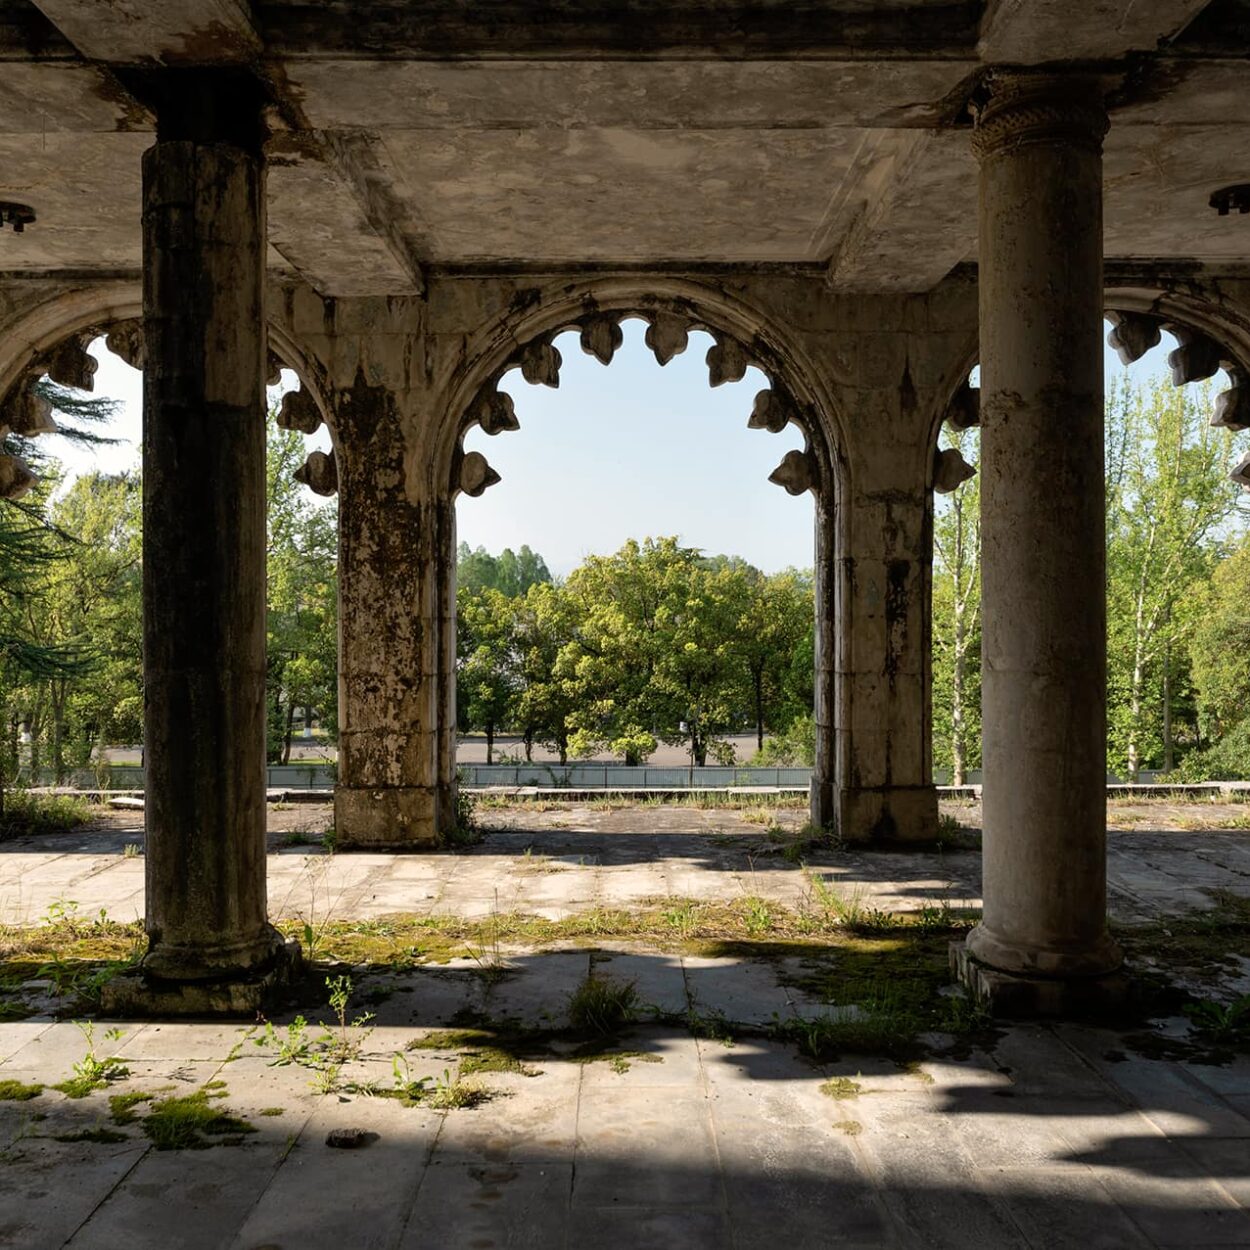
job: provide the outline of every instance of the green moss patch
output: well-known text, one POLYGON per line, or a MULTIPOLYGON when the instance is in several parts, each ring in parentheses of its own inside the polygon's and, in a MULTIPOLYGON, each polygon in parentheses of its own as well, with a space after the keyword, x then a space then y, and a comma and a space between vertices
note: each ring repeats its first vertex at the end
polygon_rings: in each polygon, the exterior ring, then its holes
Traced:
POLYGON ((155 1095, 142 1091, 131 1091, 110 1096, 109 1105, 112 1119, 115 1124, 122 1125, 134 1122, 138 1117, 135 1107, 152 1101, 155 1095))
POLYGON ((201 1149, 220 1144, 240 1144, 243 1136, 257 1131, 250 1122, 214 1105, 212 1101, 224 1095, 224 1089, 205 1087, 189 1095, 162 1099, 154 1103, 142 1122, 142 1129, 158 1150, 201 1149))
POLYGON ((70 1143, 79 1142, 91 1142, 101 1144, 115 1144, 129 1140, 126 1134, 101 1126, 95 1128, 78 1130, 68 1133, 51 1135, 53 1140, 70 1143))
POLYGON ((45 1087, 41 1084, 35 1083, 29 1084, 13 1079, 0 1080, 0 1101, 28 1101, 37 1097, 45 1087))

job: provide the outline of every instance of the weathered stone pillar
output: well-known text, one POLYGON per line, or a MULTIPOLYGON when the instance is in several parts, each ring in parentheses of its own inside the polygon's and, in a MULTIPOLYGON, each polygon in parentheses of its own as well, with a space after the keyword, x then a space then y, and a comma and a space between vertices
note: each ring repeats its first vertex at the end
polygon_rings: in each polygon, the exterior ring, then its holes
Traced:
MULTIPOLYGON (((930 519, 923 480, 917 471, 913 480, 857 484, 854 501, 848 506, 848 546, 840 567, 842 635, 835 653, 841 688, 842 722, 837 728, 840 769, 835 793, 838 830, 848 842, 929 841, 937 835, 937 801, 931 769, 929 696, 926 669, 931 629, 928 613, 926 548, 930 519)), ((876 458, 891 466, 903 458, 880 454, 876 458)))
POLYGON ((265 825, 265 421, 266 327, 263 303, 266 238, 260 90, 250 79, 189 70, 160 80, 157 141, 143 156, 143 287, 145 344, 143 448, 147 953, 141 977, 115 987, 113 1006, 147 1005, 161 1011, 251 1010, 285 952, 280 936, 267 922, 265 825))
POLYGON ((342 847, 431 848, 453 820, 454 728, 448 727, 448 701, 454 727, 454 564, 454 508, 449 487, 441 498, 413 498, 413 483, 406 469, 405 423, 400 402, 407 397, 381 385, 370 385, 360 371, 352 388, 339 391, 334 400, 339 441, 339 568, 340 624, 339 775, 335 798, 335 834, 342 847))
POLYGON ((966 941, 980 988, 1002 989, 1041 1009, 1063 1009, 1065 979, 1095 977, 1116 969, 1121 956, 1107 934, 1105 868, 1105 642, 1101 144, 1108 122, 1097 83, 1083 76, 1016 73, 998 75, 972 141, 980 163, 980 285, 984 802, 984 920, 966 941), (1019 982, 984 975, 984 967, 1021 978, 1019 982))

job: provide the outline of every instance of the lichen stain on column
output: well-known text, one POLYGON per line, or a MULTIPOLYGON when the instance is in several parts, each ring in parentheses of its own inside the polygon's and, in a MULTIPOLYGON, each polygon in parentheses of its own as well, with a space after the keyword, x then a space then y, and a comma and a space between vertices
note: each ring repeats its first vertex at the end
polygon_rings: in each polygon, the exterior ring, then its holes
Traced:
POLYGON ((351 386, 334 396, 340 443, 340 724, 339 775, 335 801, 335 830, 340 845, 409 849, 436 845, 441 813, 438 757, 440 690, 440 575, 444 501, 410 498, 404 466, 407 449, 401 399, 390 386, 370 384, 360 366, 351 386))

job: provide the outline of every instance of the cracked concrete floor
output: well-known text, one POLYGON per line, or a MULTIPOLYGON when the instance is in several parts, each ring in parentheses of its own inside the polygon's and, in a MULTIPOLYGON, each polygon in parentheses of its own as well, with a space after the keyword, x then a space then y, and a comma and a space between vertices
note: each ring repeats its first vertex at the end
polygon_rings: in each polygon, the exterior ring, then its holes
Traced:
MULTIPOLYGON (((490 1247, 871 1247, 1250 1246, 1250 1063, 1244 1055, 1220 1064, 1126 1052, 1122 1035, 1091 1027, 1019 1025, 965 1051, 936 1049, 907 1067, 866 1053, 816 1065, 765 1033, 768 1021, 828 1010, 781 977, 778 963, 732 954, 673 954, 618 943, 607 949, 508 950, 509 976, 484 978, 471 958, 393 974, 333 1092, 319 1092, 317 1074, 299 1064, 275 1065, 276 1049, 248 1026, 185 1023, 96 1025, 96 1054, 121 1059, 128 1074, 78 1100, 48 1088, 24 1101, 0 1101, 0 1244, 11 1247, 234 1247, 238 1250, 373 1247, 485 1250, 490 1247), (627 1057, 589 1061, 554 1043, 528 1060, 530 1072, 494 1071, 475 1078, 493 1097, 482 1106, 444 1110, 360 1092, 392 1086, 397 1053, 410 1080, 451 1087, 465 1062, 463 1049, 431 1032, 472 1014, 558 1029, 594 959, 597 974, 635 985, 640 1001, 657 1009, 620 1040, 627 1057), (205 1089, 255 1130, 202 1149, 158 1150, 137 1121, 115 1125, 108 1099, 130 1092, 168 1099, 205 1089), (733 1043, 692 1034, 680 1019, 689 1010, 743 1025, 733 1043), (367 1145, 354 1151, 329 1147, 333 1128, 365 1129, 367 1145)), ((511 828, 464 855, 319 857, 293 847, 270 857, 273 908, 297 915, 311 873, 341 919, 403 910, 473 915, 494 907, 572 910, 660 895, 711 897, 740 891, 788 902, 802 895, 804 877, 731 813, 660 815, 644 810, 581 823, 565 809, 566 828, 511 828)), ((1144 830, 1111 834, 1113 908, 1128 921, 1210 905, 1204 886, 1250 896, 1250 835, 1227 829, 1144 830)), ((142 860, 124 856, 133 826, 0 849, 0 897, 9 916, 38 917, 55 898, 120 917, 141 882, 142 860)), ((976 901, 976 852, 825 854, 815 870, 883 906, 915 908, 934 898, 976 901)), ((84 1034, 73 1022, 37 1018, 0 1024, 0 1082, 49 1085, 65 1079, 85 1052, 84 1034)), ((373 973, 357 980, 362 999, 382 984, 373 973)))

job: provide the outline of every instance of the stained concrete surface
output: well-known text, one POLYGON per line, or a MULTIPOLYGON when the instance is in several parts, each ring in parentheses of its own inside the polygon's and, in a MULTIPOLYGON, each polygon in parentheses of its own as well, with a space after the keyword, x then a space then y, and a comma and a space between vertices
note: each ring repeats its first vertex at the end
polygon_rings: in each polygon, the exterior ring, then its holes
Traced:
MULTIPOLYGON (((442 1111, 351 1091, 319 1093, 307 1068, 278 1064, 253 1025, 121 1022, 114 1041, 96 1024, 96 1053, 120 1056, 130 1075, 78 1101, 49 1089, 27 1102, 0 1102, 0 1243, 23 1250, 59 1247, 388 1248, 584 1247, 941 1246, 1250 1246, 1250 1060, 1215 1065, 1126 1054, 1119 1034, 1079 1025, 1014 1025, 991 1046, 935 1055, 909 1068, 868 1055, 817 1065, 757 1031, 771 1020, 821 1009, 768 962, 732 954, 695 956, 609 943, 603 950, 506 951, 509 976, 486 978, 471 957, 393 975, 339 1084, 392 1086, 394 1055, 402 1055, 411 1080, 455 1081, 462 1061, 455 1046, 407 1050, 408 1044, 473 1013, 548 1029, 565 1023, 570 994, 588 972, 634 983, 641 1001, 669 1015, 644 1015, 620 1045, 636 1054, 623 1072, 552 1048, 531 1060, 532 1075, 502 1071, 479 1078, 493 1097, 481 1107, 442 1111), (188 1094, 212 1080, 225 1081, 224 1108, 248 1119, 257 1131, 204 1150, 157 1151, 135 1124, 113 1126, 107 1097, 133 1090, 188 1094), (758 1029, 729 1044, 674 1022, 689 1009, 758 1029), (356 1127, 373 1135, 358 1152, 329 1148, 329 1130, 356 1127), (104 1125, 123 1137, 112 1142, 56 1140, 104 1125), (860 1085, 833 1098, 820 1087, 832 1075, 860 1085)), ((769 851, 764 830, 725 810, 569 808, 489 814, 508 826, 465 854, 312 856, 304 846, 274 850, 269 861, 273 912, 296 916, 318 889, 339 920, 399 911, 470 915, 514 907, 557 914, 663 894, 722 899, 744 892, 793 903, 806 887, 802 870, 769 851)), ((142 835, 128 815, 91 831, 0 846, 0 894, 8 919, 37 917, 46 896, 122 917, 141 886, 142 859, 123 855, 142 835)), ((1211 904, 1204 885, 1250 895, 1250 836, 1235 829, 1110 832, 1114 909, 1127 920, 1211 904)), ((977 851, 948 849, 938 853, 820 852, 812 869, 881 906, 914 908, 934 899, 976 902, 977 851)), ((0 1080, 60 1082, 85 1050, 74 1022, 33 1019, 0 1024, 0 1080)), ((307 823, 310 812, 271 812, 271 823, 307 823)), ((1244 813, 1203 806, 1209 824, 1244 813)), ((361 996, 380 975, 356 973, 361 996)), ((304 1008, 314 1022, 329 1010, 304 1008)))
MULTIPOLYGON (((787 830, 794 833, 807 818, 803 809, 702 809, 676 804, 645 807, 607 800, 589 803, 537 802, 481 806, 478 819, 488 830, 482 844, 458 852, 325 854, 317 841, 333 821, 328 806, 269 807, 269 911, 274 918, 379 916, 394 912, 480 916, 517 909, 555 920, 597 906, 627 906, 665 896, 712 900, 755 896, 796 907, 811 894, 814 875, 861 905, 895 911, 980 905, 979 805, 974 802, 945 803, 944 814, 968 828, 972 838, 915 853, 814 847, 802 856, 806 871, 781 855, 787 830)), ((1122 921, 1210 907, 1209 889, 1250 890, 1250 807, 1244 804, 1143 802, 1108 804, 1108 872, 1111 916, 1122 921)), ((102 812, 75 832, 0 842, 0 923, 34 923, 59 904, 74 903, 84 917, 105 908, 110 918, 127 922, 143 915, 144 835, 141 812, 102 812)))

